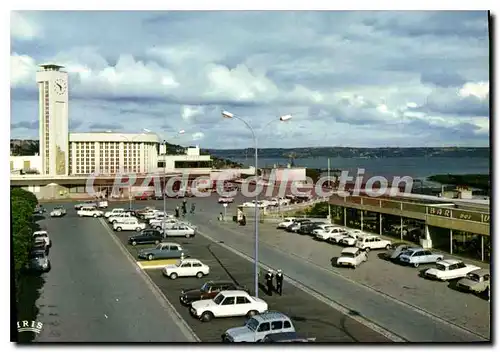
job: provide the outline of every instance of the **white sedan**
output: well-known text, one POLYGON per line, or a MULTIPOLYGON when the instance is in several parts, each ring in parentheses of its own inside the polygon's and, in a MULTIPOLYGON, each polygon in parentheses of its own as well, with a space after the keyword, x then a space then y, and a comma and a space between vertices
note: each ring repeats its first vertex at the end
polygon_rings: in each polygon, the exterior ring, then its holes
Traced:
POLYGON ((54 209, 50 212, 50 216, 53 217, 61 217, 65 215, 66 215, 66 211, 64 207, 60 206, 56 206, 58 207, 54 207, 54 209))
POLYGON ((446 259, 436 263, 436 267, 426 270, 424 274, 427 278, 444 281, 462 278, 466 276, 471 272, 480 268, 474 265, 466 264, 463 261, 455 259, 446 259))
POLYGON ((232 197, 227 196, 223 196, 219 198, 218 201, 219 204, 225 204, 232 203, 234 202, 234 198, 232 197))
POLYGON ((350 247, 342 250, 340 257, 337 260, 337 266, 349 266, 355 269, 359 265, 367 260, 367 256, 366 252, 358 248, 354 247, 350 247))
POLYGON ((277 226, 278 229, 284 229, 293 224, 296 219, 297 218, 291 217, 287 218, 284 218, 284 221, 280 222, 277 226))
POLYGON ((205 265, 200 261, 196 259, 184 259, 179 261, 175 264, 170 264, 164 267, 162 272, 164 276, 168 277, 174 281, 177 277, 194 277, 201 278, 209 274, 210 270, 209 266, 205 265))
POLYGON ((263 300, 259 298, 250 296, 247 292, 239 290, 233 290, 229 291, 222 291, 213 299, 196 301, 191 304, 190 313, 204 322, 208 322, 214 318, 223 317, 228 317, 245 316, 250 317, 260 313, 265 313, 268 309, 268 304, 263 300))
POLYGON ((343 238, 347 233, 343 228, 331 226, 322 231, 318 231, 315 235, 316 239, 325 241, 330 240, 333 236, 335 239, 335 243, 337 242, 339 238, 343 238))

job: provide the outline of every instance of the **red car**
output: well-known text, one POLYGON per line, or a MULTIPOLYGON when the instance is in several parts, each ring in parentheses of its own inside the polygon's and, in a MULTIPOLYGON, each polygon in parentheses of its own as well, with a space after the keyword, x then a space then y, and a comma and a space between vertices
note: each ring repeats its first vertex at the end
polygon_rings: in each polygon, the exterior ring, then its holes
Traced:
POLYGON ((135 196, 135 200, 147 200, 151 199, 151 195, 150 195, 146 193, 141 194, 143 195, 139 195, 135 196))

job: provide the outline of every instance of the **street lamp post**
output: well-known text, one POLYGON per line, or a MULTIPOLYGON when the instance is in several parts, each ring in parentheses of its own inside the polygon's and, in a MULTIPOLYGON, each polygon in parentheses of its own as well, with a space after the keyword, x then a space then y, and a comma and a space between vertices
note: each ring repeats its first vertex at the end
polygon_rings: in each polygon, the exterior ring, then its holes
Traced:
MULTIPOLYGON (((259 196, 256 191, 254 209, 255 209, 254 222, 255 220, 254 228, 255 232, 254 235, 255 239, 254 270, 255 297, 258 297, 259 287, 259 263, 258 259, 259 243, 259 217, 260 207, 258 207, 258 202, 259 196)), ((254 145, 255 153, 255 179, 256 183, 255 186, 257 189, 258 183, 258 142, 257 137, 253 128, 249 123, 236 115, 231 113, 227 111, 222 111, 221 113, 224 118, 233 119, 239 120, 245 124, 247 128, 251 131, 254 145)), ((284 122, 289 120, 293 117, 290 115, 284 115, 280 116, 278 121, 284 122)), ((263 129, 272 123, 276 121, 274 118, 266 124, 262 129, 263 129)))
MULTIPOLYGON (((164 140, 165 149, 164 158, 164 165, 163 185, 162 195, 163 201, 163 211, 165 215, 166 213, 166 160, 165 158, 167 154, 166 151, 166 140, 164 140)), ((178 131, 176 136, 171 139, 171 141, 185 133, 185 130, 181 130, 179 131, 178 131)))

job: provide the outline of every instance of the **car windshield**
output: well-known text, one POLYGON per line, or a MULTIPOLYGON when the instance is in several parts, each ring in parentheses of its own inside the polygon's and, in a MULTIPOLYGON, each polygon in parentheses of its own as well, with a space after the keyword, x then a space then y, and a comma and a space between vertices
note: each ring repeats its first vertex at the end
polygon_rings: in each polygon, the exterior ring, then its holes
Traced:
POLYGON ((467 274, 467 276, 468 279, 473 281, 480 282, 480 276, 474 273, 471 273, 467 274))
POLYGON ((225 296, 221 294, 218 294, 213 300, 215 304, 219 305, 223 300, 224 300, 225 296))
POLYGON ((45 257, 46 256, 42 253, 31 253, 30 255, 30 259, 41 259, 45 257))
POLYGON ((48 236, 44 233, 38 233, 33 236, 36 238, 40 238, 48 236))
POLYGON ((445 265, 441 264, 436 264, 436 269, 442 271, 446 271, 447 267, 445 265))
POLYGON ((209 283, 205 283, 200 289, 200 291, 204 292, 208 292, 210 287, 209 283))
POLYGON ((246 323, 246 325, 250 330, 255 331, 259 325, 259 322, 254 318, 250 318, 246 323))
POLYGON ((349 253, 342 253, 341 255, 342 257, 353 258, 355 257, 354 253, 353 253, 347 252, 349 253))

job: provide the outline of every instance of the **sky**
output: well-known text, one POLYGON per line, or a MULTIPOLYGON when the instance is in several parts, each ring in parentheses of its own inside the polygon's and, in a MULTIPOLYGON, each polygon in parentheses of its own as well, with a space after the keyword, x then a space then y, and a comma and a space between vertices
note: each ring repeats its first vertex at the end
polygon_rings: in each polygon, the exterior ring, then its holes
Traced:
POLYGON ((35 74, 38 64, 50 62, 63 65, 69 74, 70 114, 70 131, 79 132, 111 130, 118 132, 138 132, 148 129, 174 144, 190 145, 197 144, 204 148, 230 149, 253 147, 252 134, 244 123, 236 119, 223 119, 221 110, 229 111, 253 127, 260 148, 280 148, 328 146, 361 147, 489 146, 489 45, 487 12, 306 11, 300 12, 242 11, 238 12, 168 11, 154 12, 76 11, 62 12, 40 11, 11 12, 11 138, 38 138, 38 98, 35 74), (292 114, 292 119, 282 122, 278 117, 292 114))

